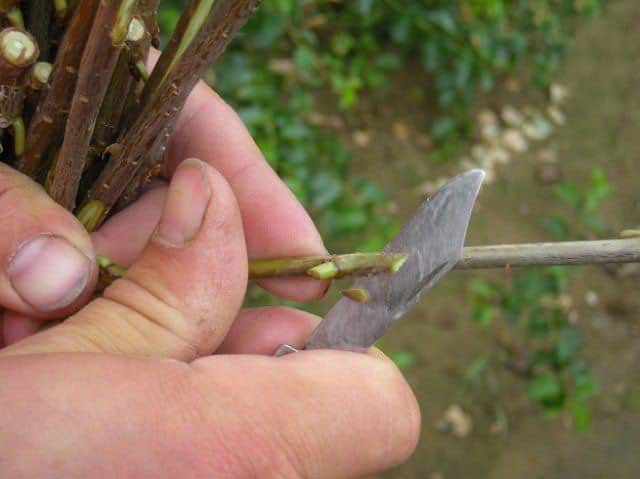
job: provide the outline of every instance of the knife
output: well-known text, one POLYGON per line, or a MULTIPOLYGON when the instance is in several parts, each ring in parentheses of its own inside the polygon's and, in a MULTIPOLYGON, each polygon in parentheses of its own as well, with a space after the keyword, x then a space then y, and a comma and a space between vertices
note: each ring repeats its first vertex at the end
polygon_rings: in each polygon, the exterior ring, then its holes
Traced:
MULTIPOLYGON (((303 349, 334 349, 354 351, 362 351, 370 347, 392 326, 419 302, 422 296, 443 278, 461 259, 467 228, 476 199, 485 174, 482 170, 474 169, 455 176, 422 203, 414 215, 385 247, 383 251, 388 252, 408 253, 408 258, 399 271, 393 275, 377 275, 358 279, 353 287, 367 292, 367 302, 360 302, 344 297, 335 304, 308 338, 303 349)), ((276 357, 298 351, 295 347, 283 343, 275 353, 276 357)))

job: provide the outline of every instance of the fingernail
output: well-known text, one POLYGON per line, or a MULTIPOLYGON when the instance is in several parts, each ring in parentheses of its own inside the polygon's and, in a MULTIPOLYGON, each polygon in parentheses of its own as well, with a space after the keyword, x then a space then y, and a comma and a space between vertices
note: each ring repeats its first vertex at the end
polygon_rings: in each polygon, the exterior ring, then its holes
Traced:
POLYGON ((7 274, 14 289, 21 298, 37 310, 43 312, 48 312, 63 308, 74 302, 84 290, 90 277, 91 269, 91 260, 63 238, 49 235, 40 235, 22 244, 17 252, 11 257, 7 266, 7 274))
POLYGON ((181 248, 197 235, 203 221, 211 193, 204 164, 200 160, 194 159, 187 159, 180 164, 171 181, 164 208, 159 224, 154 235, 154 240, 164 246, 181 248))

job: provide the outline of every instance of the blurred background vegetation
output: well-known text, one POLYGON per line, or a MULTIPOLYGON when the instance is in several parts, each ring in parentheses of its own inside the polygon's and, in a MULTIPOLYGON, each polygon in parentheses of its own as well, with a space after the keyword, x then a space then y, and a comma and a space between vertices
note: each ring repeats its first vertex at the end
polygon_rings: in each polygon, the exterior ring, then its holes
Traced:
MULTIPOLYGON (((265 0, 206 79, 240 114, 270 164, 311 213, 332 252, 380 250, 425 195, 433 192, 446 177, 474 165, 488 171, 488 180, 470 229, 470 242, 487 243, 608 237, 640 221, 640 204, 629 183, 634 167, 627 151, 612 154, 611 144, 623 139, 619 129, 637 119, 607 95, 626 84, 632 72, 613 52, 624 51, 629 25, 633 25, 634 0, 603 2, 596 0, 265 0), (584 30, 586 37, 573 48, 575 34, 584 30), (575 48, 575 67, 566 67, 575 48)), ((601 316, 638 315, 640 306, 619 291, 633 291, 633 272, 554 268, 455 274, 380 345, 406 373, 422 402, 426 435, 441 434, 427 439, 448 447, 422 445, 410 463, 391 473, 389 477, 526 477, 500 465, 499 456, 529 428, 528 448, 546 451, 549 457, 532 477, 585 477, 576 470, 597 471, 592 463, 562 457, 562 448, 596 447, 589 441, 594 428, 602 435, 602 391, 608 397, 619 386, 631 411, 640 409, 640 392, 625 379, 607 376, 603 352, 585 340, 601 316), (622 314, 607 309, 608 300, 621 306, 622 314)), ((163 37, 167 39, 186 1, 163 0, 160 18, 163 37)), ((523 470, 537 460, 518 449, 523 470)), ((252 303, 275 301, 252 289, 252 303)), ((335 295, 319 305, 302 305, 321 314, 335 295)), ((636 335, 611 329, 607 334, 636 335)))
MULTIPOLYGON (((429 153, 430 161, 453 160, 461 142, 472 128, 468 110, 479 93, 491 91, 504 75, 526 68, 534 86, 546 89, 566 47, 576 18, 599 12, 599 0, 432 0, 361 0, 339 1, 293 0, 265 0, 215 69, 209 81, 240 114, 269 162, 316 219, 329 245, 345 236, 357 234, 361 239, 358 249, 376 251, 394 234, 395 226, 380 209, 387 199, 374 182, 350 173, 350 151, 320 127, 330 119, 319 116, 315 91, 332 92, 329 97, 334 109, 343 112, 357 110, 361 99, 375 89, 390 89, 389 73, 418 63, 422 70, 414 80, 437 99, 438 117, 423 125, 438 144, 438 149, 429 153)), ((168 37, 186 0, 164 1, 160 18, 162 30, 168 37)))

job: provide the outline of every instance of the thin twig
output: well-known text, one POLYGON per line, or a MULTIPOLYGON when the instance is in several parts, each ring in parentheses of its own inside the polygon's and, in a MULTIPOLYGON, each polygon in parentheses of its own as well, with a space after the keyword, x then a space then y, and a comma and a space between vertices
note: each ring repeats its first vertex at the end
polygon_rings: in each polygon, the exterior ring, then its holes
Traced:
POLYGON ((640 238, 629 238, 592 241, 580 241, 516 244, 469 247, 464 248, 462 258, 455 267, 459 269, 477 269, 530 266, 598 264, 640 262, 640 238))

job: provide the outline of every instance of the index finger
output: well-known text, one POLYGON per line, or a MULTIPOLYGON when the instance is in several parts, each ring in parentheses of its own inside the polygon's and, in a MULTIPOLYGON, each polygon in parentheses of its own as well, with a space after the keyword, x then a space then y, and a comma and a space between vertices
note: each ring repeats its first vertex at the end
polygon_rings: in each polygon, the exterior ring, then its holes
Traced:
MULTIPOLYGON (((196 157, 212 165, 227 179, 233 190, 240 208, 250 258, 288 257, 327 254, 322 240, 312 220, 299 202, 268 164, 238 115, 204 82, 200 82, 191 94, 180 116, 168 147, 167 163, 168 173, 172 174, 177 164, 185 158, 196 157)), ((290 299, 302 301, 322 296, 327 288, 327 283, 304 278, 302 279, 261 280, 260 285, 271 292, 290 299)))

